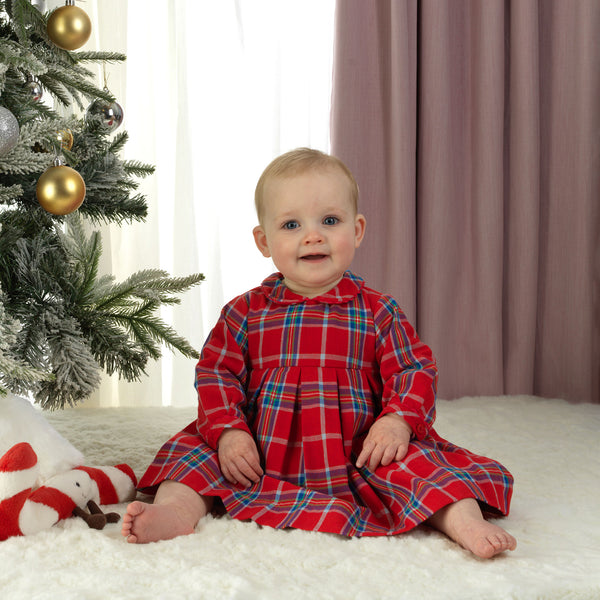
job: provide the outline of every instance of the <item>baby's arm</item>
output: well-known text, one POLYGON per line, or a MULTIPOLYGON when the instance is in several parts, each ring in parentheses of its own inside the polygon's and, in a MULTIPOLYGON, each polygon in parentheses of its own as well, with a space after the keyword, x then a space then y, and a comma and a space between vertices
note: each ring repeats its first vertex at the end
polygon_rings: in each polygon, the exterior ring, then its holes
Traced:
POLYGON ((376 348, 380 374, 383 384, 381 400, 382 409, 378 419, 391 414, 399 416, 410 426, 414 438, 420 440, 427 436, 435 419, 435 402, 437 375, 437 367, 430 348, 419 339, 414 329, 396 303, 392 298, 383 297, 375 314, 375 325, 377 333, 377 343, 376 348))
POLYGON ((361 452, 356 462, 356 466, 360 468, 368 463, 369 470, 375 470, 379 465, 386 466, 395 461, 400 461, 406 456, 412 432, 411 428, 401 416, 391 413, 385 415, 373 423, 364 441, 361 452))
POLYGON ((225 306, 220 317, 204 345, 200 359, 196 366, 196 387, 198 394, 198 410, 197 429, 204 440, 212 449, 217 450, 220 437, 226 429, 240 429, 250 434, 245 412, 247 405, 246 389, 249 375, 248 369, 246 320, 247 304, 242 297, 225 306))
POLYGON ((223 431, 218 440, 218 456, 222 473, 229 482, 235 484, 240 484, 246 487, 258 482, 263 473, 256 444, 252 436, 244 430, 228 428, 223 431))
POLYGON ((359 468, 367 464, 371 470, 380 465, 386 466, 393 462, 403 460, 407 453, 411 436, 421 440, 427 435, 435 417, 435 393, 437 374, 435 361, 429 348, 419 340, 414 330, 394 300, 388 296, 379 297, 374 319, 377 337, 377 358, 383 383, 382 402, 382 411, 369 430, 356 463, 359 468))

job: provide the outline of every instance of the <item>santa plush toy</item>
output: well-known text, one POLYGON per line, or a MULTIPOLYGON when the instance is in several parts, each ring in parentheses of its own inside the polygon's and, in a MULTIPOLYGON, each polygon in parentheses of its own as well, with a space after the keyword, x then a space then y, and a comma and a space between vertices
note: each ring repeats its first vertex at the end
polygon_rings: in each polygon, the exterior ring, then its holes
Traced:
MULTIPOLYGON (((126 464, 109 467, 91 467, 72 463, 83 462, 83 456, 72 448, 44 419, 34 425, 39 429, 30 441, 22 441, 15 443, 0 456, 0 541, 13 536, 28 535, 47 529, 60 521, 73 515, 83 517, 90 527, 101 529, 108 522, 115 522, 120 518, 117 513, 104 514, 98 505, 115 504, 128 501, 135 497, 136 478, 132 469, 126 464), (45 434, 47 440, 41 443, 54 445, 56 451, 61 444, 62 457, 54 456, 49 463, 48 456, 38 461, 39 450, 34 450, 34 444, 39 445, 45 434), (39 476, 43 469, 44 477, 39 476)), ((6 419, 10 409, 13 419, 15 406, 19 415, 35 409, 21 406, 22 399, 4 399, 0 399, 0 425, 11 425, 6 419)), ((7 443, 10 436, 1 435, 2 442, 7 443)), ((11 427, 10 431, 13 436, 19 427, 11 427)), ((31 426, 28 432, 31 437, 31 426)))

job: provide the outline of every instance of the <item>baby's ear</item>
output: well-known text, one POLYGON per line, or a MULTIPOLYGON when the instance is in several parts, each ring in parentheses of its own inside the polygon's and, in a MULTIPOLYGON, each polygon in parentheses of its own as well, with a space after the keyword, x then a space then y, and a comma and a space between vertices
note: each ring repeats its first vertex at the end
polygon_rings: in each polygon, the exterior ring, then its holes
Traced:
POLYGON ((271 257, 271 253, 269 249, 267 241, 267 237, 262 227, 263 226, 258 225, 253 230, 253 234, 256 245, 259 250, 263 255, 263 256, 268 258, 271 257))
POLYGON ((361 214, 357 214, 355 220, 355 248, 358 248, 363 240, 366 228, 366 218, 361 214))

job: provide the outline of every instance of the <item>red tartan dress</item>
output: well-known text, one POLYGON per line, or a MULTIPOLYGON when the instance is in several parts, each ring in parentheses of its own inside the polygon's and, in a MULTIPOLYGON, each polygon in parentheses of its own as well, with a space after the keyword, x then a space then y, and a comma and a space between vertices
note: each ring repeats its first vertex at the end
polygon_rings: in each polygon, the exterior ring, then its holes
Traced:
POLYGON ((230 516, 277 528, 288 527, 356 536, 400 534, 418 525, 444 506, 464 498, 476 498, 485 510, 508 515, 513 476, 499 463, 456 446, 439 437, 433 429, 437 370, 430 349, 421 342, 394 300, 367 287, 360 278, 348 272, 334 289, 314 299, 303 298, 287 289, 280 274, 271 275, 261 285, 227 304, 206 342, 196 369, 196 388, 199 396, 198 419, 165 443, 140 481, 140 490, 151 493, 166 479, 182 482, 203 495, 219 497, 230 516), (393 412, 402 415, 414 430, 407 456, 400 462, 371 469, 354 467, 365 436, 376 417, 393 412), (216 448, 220 433, 229 426, 250 432, 257 443, 265 475, 248 489, 227 482, 221 473, 216 448))

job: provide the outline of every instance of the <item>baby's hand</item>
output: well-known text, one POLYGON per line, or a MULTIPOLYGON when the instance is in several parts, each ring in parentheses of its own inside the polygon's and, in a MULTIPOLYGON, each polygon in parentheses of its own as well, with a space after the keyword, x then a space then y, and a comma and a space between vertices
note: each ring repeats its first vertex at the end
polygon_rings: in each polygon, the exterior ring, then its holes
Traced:
POLYGON ((218 457, 223 475, 230 483, 242 485, 246 487, 258 482, 263 473, 256 444, 252 436, 245 431, 233 428, 228 428, 223 431, 218 440, 218 457))
POLYGON ((410 427, 401 416, 390 413, 376 420, 371 427, 364 441, 362 450, 356 462, 356 466, 360 468, 368 462, 369 469, 373 471, 380 464, 385 467, 394 461, 400 461, 406 456, 412 431, 410 427))

